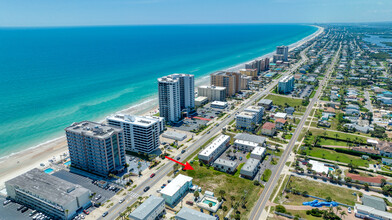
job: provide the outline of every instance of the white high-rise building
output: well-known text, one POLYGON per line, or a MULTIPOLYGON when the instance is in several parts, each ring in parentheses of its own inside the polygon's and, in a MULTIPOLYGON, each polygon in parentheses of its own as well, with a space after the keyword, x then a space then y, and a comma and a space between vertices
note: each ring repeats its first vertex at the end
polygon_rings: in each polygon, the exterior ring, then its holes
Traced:
POLYGON ((122 128, 124 133, 124 141, 126 149, 133 152, 146 153, 151 153, 156 150, 159 146, 159 136, 163 131, 162 124, 164 123, 164 119, 160 117, 136 116, 117 114, 118 115, 111 116, 107 118, 108 124, 112 126, 122 128))
POLYGON ((194 109, 195 105, 195 101, 194 80, 194 75, 188 74, 173 74, 168 76, 168 77, 172 77, 174 79, 179 79, 180 87, 180 106, 181 110, 185 110, 189 111, 194 109))
POLYGON ((277 46, 276 49, 276 54, 279 55, 283 55, 283 61, 288 61, 288 46, 277 46))
POLYGON ((166 122, 177 122, 181 120, 180 91, 180 83, 178 78, 173 78, 169 76, 164 76, 166 77, 158 78, 158 84, 159 104, 159 108, 160 116, 165 118, 166 122))

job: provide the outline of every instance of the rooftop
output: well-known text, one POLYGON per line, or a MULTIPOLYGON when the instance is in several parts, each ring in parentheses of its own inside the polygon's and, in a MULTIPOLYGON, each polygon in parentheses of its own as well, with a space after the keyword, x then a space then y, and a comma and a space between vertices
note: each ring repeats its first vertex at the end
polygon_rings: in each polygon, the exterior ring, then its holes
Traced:
POLYGON ((272 105, 273 101, 268 99, 263 99, 258 102, 260 104, 272 105))
POLYGON ((199 86, 199 88, 209 89, 216 90, 225 90, 226 88, 227 87, 223 87, 211 85, 206 85, 202 86, 199 86))
POLYGON ((180 174, 172 180, 167 186, 162 189, 160 193, 168 196, 172 196, 182 187, 188 182, 192 181, 193 178, 191 177, 180 174))
POLYGON ((386 219, 392 219, 392 213, 387 212, 385 211, 381 211, 372 207, 367 206, 359 204, 356 204, 355 207, 355 209, 360 211, 362 212, 366 212, 373 215, 378 216, 382 216, 386 219))
POLYGON ((254 135, 245 133, 239 133, 235 135, 234 139, 239 140, 243 140, 253 142, 260 144, 264 144, 266 140, 266 138, 261 136, 254 135))
POLYGON ((218 148, 224 143, 230 140, 230 136, 226 135, 221 135, 216 139, 204 149, 199 154, 199 155, 208 156, 218 148))
POLYGON ((144 116, 137 116, 121 114, 117 114, 115 115, 114 115, 107 117, 107 120, 115 121, 119 122, 124 123, 135 125, 142 127, 148 127, 154 124, 159 122, 159 118, 156 119, 152 118, 148 118, 144 116))
POLYGON ((48 174, 36 168, 31 170, 12 179, 7 181, 5 185, 12 185, 19 189, 42 199, 46 200, 64 207, 65 206, 78 197, 84 194, 89 192, 89 190, 79 185, 74 184, 54 176, 48 174))
POLYGON ((245 118, 249 118, 251 119, 257 116, 256 115, 256 114, 252 112, 240 112, 237 116, 236 114, 236 118, 239 117, 245 118))
POLYGON ((233 143, 237 144, 249 146, 254 147, 258 147, 258 143, 248 141, 244 140, 235 140, 235 142, 233 143))
POLYGON ((262 127, 262 129, 266 129, 270 130, 276 127, 276 125, 275 124, 270 122, 266 122, 262 127))
POLYGON ((156 207, 157 207, 162 203, 164 203, 164 199, 163 198, 152 195, 146 200, 130 214, 130 218, 144 219, 154 211, 156 207))
POLYGON ((237 166, 237 163, 233 161, 228 160, 220 158, 218 158, 218 159, 214 161, 214 165, 221 165, 229 167, 231 167, 233 171, 237 166))
POLYGON ((216 220, 216 217, 208 215, 192 209, 185 207, 184 207, 177 213, 176 217, 181 218, 179 219, 194 220, 216 220))
POLYGON ((253 172, 258 166, 260 162, 259 160, 253 158, 249 158, 241 169, 241 171, 253 172))
POLYGON ((251 153, 251 154, 256 155, 263 155, 266 150, 266 148, 262 147, 255 147, 251 153))
POLYGON ((122 129, 103 124, 98 123, 89 121, 81 121, 83 122, 74 123, 70 126, 64 129, 69 132, 82 134, 85 136, 95 137, 102 138, 106 138, 111 137, 114 133, 118 133, 122 132, 122 129))
POLYGON ((377 209, 381 211, 386 211, 386 206, 385 201, 381 198, 376 197, 367 195, 364 194, 362 198, 362 203, 363 205, 371 207, 377 209))

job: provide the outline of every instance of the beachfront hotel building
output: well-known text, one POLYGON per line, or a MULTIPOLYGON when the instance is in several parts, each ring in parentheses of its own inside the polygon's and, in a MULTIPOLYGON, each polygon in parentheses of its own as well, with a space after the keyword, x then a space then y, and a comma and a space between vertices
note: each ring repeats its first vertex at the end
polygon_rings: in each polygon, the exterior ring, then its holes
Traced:
POLYGON ((180 121, 182 118, 181 112, 183 111, 190 112, 194 111, 195 105, 194 77, 194 75, 188 74, 174 74, 166 76, 158 78, 159 107, 160 116, 165 118, 166 121, 175 123, 180 121))
POLYGON ((121 172, 124 168, 126 163, 125 158, 125 150, 123 133, 123 129, 90 121, 83 121, 78 123, 74 123, 65 129, 70 158, 72 162, 72 167, 103 176, 107 176, 111 173, 116 173, 121 172))
POLYGON ((90 197, 91 191, 79 185, 74 184, 52 175, 47 174, 36 168, 5 182, 7 194, 9 198, 27 207, 41 212, 54 219, 65 219, 63 220, 73 219, 76 215, 78 210, 88 208, 91 204, 90 197))
POLYGON ((180 84, 178 78, 173 78, 169 76, 158 78, 158 83, 159 105, 159 112, 161 117, 164 117, 166 122, 171 123, 175 123, 180 121, 182 117, 181 118, 180 84))
POLYGON ((258 73, 257 69, 255 68, 253 69, 241 69, 239 70, 240 74, 252 77, 252 79, 257 79, 258 73))
POLYGON ((140 153, 145 153, 149 154, 156 150, 159 146, 159 137, 163 130, 161 126, 164 122, 164 118, 159 117, 134 116, 121 114, 117 114, 109 117, 107 119, 108 124, 115 127, 122 128, 124 135, 124 141, 125 149, 129 151, 140 153))
POLYGON ((283 61, 288 61, 288 46, 277 46, 276 49, 276 54, 281 55, 283 55, 282 60, 283 61))
POLYGON ((241 87, 241 73, 231 72, 218 71, 218 72, 213 73, 210 75, 211 83, 209 84, 216 86, 225 87, 226 89, 226 96, 230 97, 235 95, 236 93, 240 91, 241 87))
POLYGON ((269 69, 269 58, 264 58, 262 59, 257 59, 246 64, 245 65, 245 69, 256 69, 258 74, 259 73, 262 71, 265 71, 269 69))
POLYGON ((214 101, 225 101, 226 99, 226 89, 225 87, 215 86, 211 85, 213 86, 202 86, 198 87, 198 96, 207 97, 209 102, 214 101))
POLYGON ((242 75, 241 78, 240 84, 240 88, 241 90, 245 90, 249 89, 249 86, 252 80, 252 78, 253 77, 249 76, 242 75))
POLYGON ((278 93, 281 94, 287 94, 293 91, 294 89, 294 76, 286 76, 279 80, 278 87, 278 93))
POLYGON ((198 154, 198 160, 206 164, 210 164, 216 159, 226 150, 229 145, 230 141, 230 136, 226 135, 221 135, 216 139, 198 154))

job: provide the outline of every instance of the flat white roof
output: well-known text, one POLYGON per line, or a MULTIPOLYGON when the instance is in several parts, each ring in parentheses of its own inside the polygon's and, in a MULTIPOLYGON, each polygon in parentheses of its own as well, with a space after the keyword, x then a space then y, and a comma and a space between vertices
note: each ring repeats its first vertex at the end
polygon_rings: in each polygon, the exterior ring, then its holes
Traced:
POLYGON ((258 147, 258 143, 253 142, 249 141, 241 140, 235 140, 235 142, 233 143, 237 144, 249 146, 254 147, 258 147))
POLYGON ((283 118, 287 117, 287 113, 285 113, 279 112, 275 114, 275 118, 283 118))
POLYGON ((227 87, 213 86, 209 86, 205 85, 203 86, 199 86, 199 88, 207 89, 218 90, 225 90, 226 88, 227 87))
POLYGON ((266 150, 266 148, 262 147, 261 147, 257 146, 259 147, 255 147, 251 153, 251 154, 256 155, 263 155, 266 150))
POLYGON ((323 172, 327 173, 329 172, 329 168, 328 167, 324 165, 324 163, 317 161, 313 160, 309 160, 309 163, 312 164, 312 170, 316 171, 318 173, 323 173, 323 172))
POLYGON ((263 108, 265 107, 259 106, 250 106, 246 108, 243 110, 248 111, 255 112, 259 112, 265 109, 263 108))
POLYGON ((167 186, 162 189, 160 193, 168 196, 172 196, 188 182, 192 181, 193 178, 191 177, 180 174, 172 180, 167 186))
POLYGON ((256 113, 252 112, 243 112, 239 113, 236 117, 248 118, 252 119, 252 118, 256 117, 256 113))
POLYGON ((210 156, 212 152, 213 152, 218 148, 224 143, 228 140, 230 140, 230 136, 226 135, 221 135, 210 144, 198 154, 206 157, 210 156))
POLYGON ((214 101, 210 104, 213 105, 219 105, 223 106, 227 105, 227 102, 219 101, 214 101))
POLYGON ((201 101, 208 100, 208 97, 201 96, 197 96, 199 97, 195 98, 195 101, 201 101))
POLYGON ((378 141, 376 140, 371 139, 367 139, 367 143, 376 144, 378 144, 378 141))
POLYGON ((143 127, 148 127, 160 121, 162 119, 142 116, 129 115, 121 114, 118 114, 114 115, 107 117, 107 120, 120 122, 122 123, 135 125, 143 127))

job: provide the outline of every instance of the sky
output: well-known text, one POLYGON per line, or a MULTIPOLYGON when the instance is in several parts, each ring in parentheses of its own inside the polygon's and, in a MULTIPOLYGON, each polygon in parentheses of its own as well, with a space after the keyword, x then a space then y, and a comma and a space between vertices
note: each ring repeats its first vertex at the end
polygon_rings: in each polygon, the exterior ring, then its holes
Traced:
POLYGON ((0 0, 0 27, 27 26, 65 26, 106 25, 133 25, 156 24, 208 24, 231 23, 337 23, 392 21, 392 0, 0 0))

